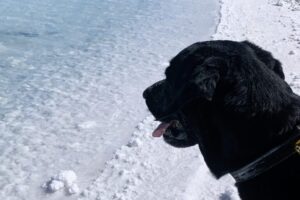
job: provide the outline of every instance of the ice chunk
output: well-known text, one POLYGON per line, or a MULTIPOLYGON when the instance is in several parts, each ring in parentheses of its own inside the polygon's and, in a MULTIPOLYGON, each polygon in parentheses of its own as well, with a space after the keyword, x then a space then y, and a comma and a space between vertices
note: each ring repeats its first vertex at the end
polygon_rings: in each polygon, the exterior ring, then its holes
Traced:
POLYGON ((49 180, 42 186, 45 190, 47 192, 53 193, 58 191, 64 188, 67 193, 71 195, 71 194, 75 194, 79 192, 79 188, 77 184, 76 185, 77 177, 77 176, 74 171, 70 170, 63 170, 65 171, 61 171, 56 175, 51 177, 51 179, 49 180))

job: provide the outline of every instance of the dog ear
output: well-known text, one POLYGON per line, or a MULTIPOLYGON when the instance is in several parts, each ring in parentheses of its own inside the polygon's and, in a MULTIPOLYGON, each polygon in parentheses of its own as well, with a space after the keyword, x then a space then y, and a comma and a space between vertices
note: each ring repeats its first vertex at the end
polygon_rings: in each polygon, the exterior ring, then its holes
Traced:
POLYGON ((203 98, 209 101, 211 101, 212 100, 218 83, 222 75, 224 74, 227 67, 226 61, 222 58, 218 57, 211 57, 207 59, 200 65, 195 68, 193 73, 188 87, 191 87, 193 91, 196 91, 196 95, 201 98, 203 98))
POLYGON ((271 68, 264 63, 255 61, 250 63, 248 62, 242 62, 240 59, 242 58, 236 58, 236 63, 241 63, 243 67, 236 64, 236 67, 242 69, 237 73, 232 73, 232 79, 233 81, 230 90, 229 89, 224 97, 224 101, 225 109, 240 114, 244 116, 251 117, 258 115, 264 115, 264 116, 282 112, 284 112, 291 103, 291 99, 293 99, 293 93, 291 89, 288 84, 284 81, 282 77, 271 68))
POLYGON ((175 97, 174 107, 180 108, 181 106, 185 105, 194 99, 198 99, 208 101, 212 100, 219 81, 227 69, 227 65, 226 61, 222 58, 218 57, 210 57, 200 64, 194 67, 194 68, 186 83, 182 88, 178 88, 177 93, 175 97))
POLYGON ((281 78, 284 80, 285 80, 285 76, 283 71, 282 66, 280 62, 281 61, 279 61, 276 59, 274 59, 273 71, 281 78))
POLYGON ((248 46, 253 50, 255 54, 266 66, 277 74, 280 78, 285 79, 285 77, 280 61, 279 61, 273 57, 273 55, 269 52, 263 49, 255 44, 252 43, 248 41, 243 41, 242 43, 246 44, 248 46))

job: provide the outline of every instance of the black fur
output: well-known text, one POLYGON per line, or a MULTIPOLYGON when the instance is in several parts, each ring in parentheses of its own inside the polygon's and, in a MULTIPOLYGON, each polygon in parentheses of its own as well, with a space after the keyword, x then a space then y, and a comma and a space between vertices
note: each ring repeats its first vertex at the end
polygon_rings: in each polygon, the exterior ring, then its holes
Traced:
MULTIPOLYGON (((218 178, 225 174, 238 169, 251 162, 285 140, 296 131, 295 127, 300 122, 300 99, 284 80, 284 74, 280 63, 268 52, 248 41, 239 42, 229 41, 209 41, 196 43, 184 49, 170 61, 170 65, 166 70, 166 79, 156 83, 145 90, 143 95, 149 109, 158 120, 165 122, 177 119, 181 124, 180 128, 172 127, 164 137, 166 142, 177 147, 185 147, 198 144, 206 162, 212 173, 218 178)), ((256 200, 299 199, 296 186, 300 180, 300 157, 293 157, 284 163, 262 175, 248 182, 237 184, 240 195, 243 200, 256 200), (296 198, 291 196, 297 194, 296 198)))

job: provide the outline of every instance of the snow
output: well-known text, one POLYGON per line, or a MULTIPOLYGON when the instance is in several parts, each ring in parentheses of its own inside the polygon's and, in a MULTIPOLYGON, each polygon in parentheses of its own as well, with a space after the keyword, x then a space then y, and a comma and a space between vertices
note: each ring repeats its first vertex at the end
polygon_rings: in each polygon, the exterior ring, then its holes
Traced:
POLYGON ((107 162, 105 167, 98 178, 86 189, 81 193, 80 200, 95 199, 103 200, 112 199, 126 200, 139 199, 165 199, 180 200, 185 199, 190 200, 197 199, 214 200, 219 198, 225 200, 226 198, 234 200, 237 199, 235 187, 232 185, 233 181, 231 177, 227 176, 218 181, 213 177, 205 165, 203 159, 199 153, 199 149, 195 147, 184 149, 180 149, 172 148, 160 139, 153 139, 151 133, 158 124, 152 117, 148 117, 141 122, 136 130, 132 135, 132 141, 142 141, 142 145, 135 146, 127 145, 122 146, 115 154, 114 158, 107 162))
POLYGON ((42 188, 44 188, 45 192, 49 192, 51 193, 56 192, 64 188, 67 193, 71 195, 79 192, 79 188, 76 182, 77 180, 77 176, 74 171, 70 170, 63 170, 56 175, 52 177, 51 178, 51 179, 42 185, 42 188))
POLYGON ((247 39, 272 52, 273 56, 277 58, 281 61, 288 80, 292 77, 291 73, 300 73, 300 68, 294 63, 300 63, 300 58, 299 54, 300 42, 299 32, 300 26, 300 12, 294 9, 296 6, 300 6, 300 1, 290 0, 280 1, 274 0, 250 1, 246 3, 240 0, 222 0, 221 17, 217 32, 213 38, 216 39, 222 39, 243 40, 247 39), (281 2, 284 6, 276 6, 277 2, 281 2), (234 10, 238 10, 238 12, 234 12, 234 10))
POLYGON ((145 88, 162 77, 168 60, 184 47, 196 41, 214 39, 249 40, 270 51, 282 62, 288 82, 296 93, 300 93, 300 69, 297 65, 300 61, 300 21, 299 0, 220 0, 220 11, 216 2, 210 0, 204 1, 188 0, 184 1, 170 0, 155 2, 130 0, 126 1, 106 0, 92 0, 87 2, 82 0, 71 0, 66 3, 58 0, 18 0, 14 1, 2 0, 0 4, 0 130, 0 199, 15 200, 55 199, 106 200, 200 200, 239 200, 232 176, 227 175, 217 181, 210 173, 197 147, 178 149, 165 144, 161 139, 150 137, 157 124, 147 111, 141 95, 145 88))

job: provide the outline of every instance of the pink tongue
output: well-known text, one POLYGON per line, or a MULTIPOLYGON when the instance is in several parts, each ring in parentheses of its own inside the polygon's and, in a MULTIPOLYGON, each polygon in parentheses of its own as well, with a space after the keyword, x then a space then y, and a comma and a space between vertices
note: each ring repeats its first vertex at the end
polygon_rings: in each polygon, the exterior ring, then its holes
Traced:
POLYGON ((161 123, 154 131, 152 134, 153 137, 160 137, 164 134, 166 130, 171 124, 172 123, 161 123))

